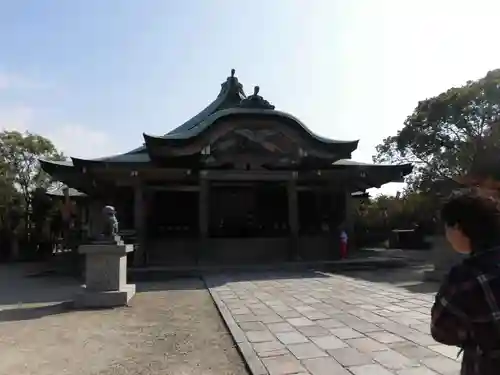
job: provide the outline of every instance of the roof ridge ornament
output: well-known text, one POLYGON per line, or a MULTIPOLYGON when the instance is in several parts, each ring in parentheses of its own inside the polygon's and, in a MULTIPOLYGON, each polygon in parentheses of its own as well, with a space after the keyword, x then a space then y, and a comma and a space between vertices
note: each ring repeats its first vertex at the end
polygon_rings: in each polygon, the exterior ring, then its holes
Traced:
POLYGON ((221 88, 220 92, 218 96, 224 95, 225 94, 231 91, 242 96, 242 97, 246 98, 246 96, 243 90, 243 86, 235 75, 235 68, 231 69, 231 76, 227 77, 226 81, 221 84, 221 88))
POLYGON ((269 109, 274 110, 275 106, 270 103, 269 101, 265 100, 262 96, 258 95, 260 90, 260 86, 255 86, 254 89, 254 93, 241 101, 239 107, 243 108, 256 109, 269 109))

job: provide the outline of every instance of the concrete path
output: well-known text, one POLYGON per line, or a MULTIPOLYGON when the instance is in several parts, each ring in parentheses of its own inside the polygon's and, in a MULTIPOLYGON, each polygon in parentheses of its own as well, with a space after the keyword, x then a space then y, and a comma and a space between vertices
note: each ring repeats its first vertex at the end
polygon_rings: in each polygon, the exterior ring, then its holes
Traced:
POLYGON ((254 374, 341 375, 444 375, 459 374, 458 349, 437 344, 429 334, 430 311, 437 285, 420 282, 421 274, 406 270, 360 272, 346 276, 321 274, 310 272, 298 274, 275 273, 271 272, 254 274, 219 276, 207 276, 206 281, 213 297, 242 353, 254 374))

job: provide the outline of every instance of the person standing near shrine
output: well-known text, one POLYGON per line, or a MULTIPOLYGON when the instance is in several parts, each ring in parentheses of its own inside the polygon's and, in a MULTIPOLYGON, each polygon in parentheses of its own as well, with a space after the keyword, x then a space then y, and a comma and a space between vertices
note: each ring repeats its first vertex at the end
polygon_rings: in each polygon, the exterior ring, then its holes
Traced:
POLYGON ((475 190, 468 190, 454 194, 442 207, 441 216, 444 223, 447 239, 456 252, 468 255, 461 263, 453 267, 438 291, 431 312, 431 333, 433 338, 440 343, 460 348, 463 353, 461 375, 496 375, 500 373, 500 206, 495 198, 475 190))
POLYGON ((341 259, 345 259, 347 257, 348 247, 348 237, 347 233, 343 227, 341 227, 340 234, 340 253, 341 259))

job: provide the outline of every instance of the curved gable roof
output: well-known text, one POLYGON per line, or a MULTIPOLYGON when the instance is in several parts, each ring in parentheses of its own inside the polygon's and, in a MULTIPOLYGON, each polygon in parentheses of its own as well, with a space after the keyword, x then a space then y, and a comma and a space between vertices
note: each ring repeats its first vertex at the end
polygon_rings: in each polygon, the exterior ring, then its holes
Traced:
MULTIPOLYGON (((355 150, 359 141, 342 141, 325 138, 314 133, 304 124, 300 120, 289 114, 284 112, 274 110, 274 106, 271 105, 258 94, 258 86, 253 95, 246 97, 243 86, 235 75, 235 70, 231 69, 231 75, 221 84, 221 88, 217 98, 204 109, 187 121, 164 135, 155 137, 144 134, 145 140, 154 140, 158 141, 165 140, 185 140, 198 135, 219 119, 225 116, 251 115, 266 116, 277 116, 288 121, 290 124, 294 124, 314 140, 325 145, 338 145, 343 148, 355 150)), ((151 161, 145 143, 139 147, 122 154, 87 160, 93 162, 143 163, 151 161)), ((81 159, 73 159, 78 163, 81 159)))
POLYGON ((202 133, 218 120, 225 117, 243 115, 251 115, 277 117, 288 120, 290 124, 294 124, 298 130, 302 131, 315 140, 325 144, 330 144, 351 146, 353 152, 357 147, 358 141, 345 141, 329 139, 318 135, 311 131, 307 126, 294 116, 288 113, 271 109, 241 108, 230 108, 218 111, 209 116, 202 122, 182 133, 172 133, 159 137, 155 137, 150 135, 144 134, 147 143, 150 140, 185 140, 196 137, 202 133))

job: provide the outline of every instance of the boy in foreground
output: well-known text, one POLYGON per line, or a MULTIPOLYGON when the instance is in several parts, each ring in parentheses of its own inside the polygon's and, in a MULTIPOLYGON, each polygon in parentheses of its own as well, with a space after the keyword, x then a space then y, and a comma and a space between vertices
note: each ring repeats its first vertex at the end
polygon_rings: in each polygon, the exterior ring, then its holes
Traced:
POLYGON ((431 313, 431 333, 434 339, 443 344, 456 346, 463 350, 461 375, 500 375, 500 209, 497 201, 490 196, 470 190, 455 194, 444 204, 441 214, 445 227, 446 236, 455 251, 469 255, 463 262, 452 268, 437 294, 431 313))

